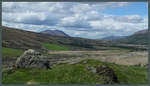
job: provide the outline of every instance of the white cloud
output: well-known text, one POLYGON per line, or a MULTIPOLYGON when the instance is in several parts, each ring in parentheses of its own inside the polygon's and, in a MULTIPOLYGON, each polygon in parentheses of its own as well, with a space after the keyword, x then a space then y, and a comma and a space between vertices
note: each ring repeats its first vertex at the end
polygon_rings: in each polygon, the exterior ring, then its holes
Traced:
POLYGON ((114 35, 128 35, 139 30, 148 28, 148 18, 145 18, 139 15, 135 15, 117 16, 103 13, 104 10, 107 10, 107 8, 117 8, 121 7, 128 6, 128 2, 100 2, 102 3, 95 2, 89 3, 91 2, 73 2, 23 2, 3 2, 2 5, 2 11, 3 11, 2 15, 3 25, 19 28, 22 28, 26 30, 38 32, 42 30, 49 29, 58 29, 63 31, 67 33, 72 36, 84 37, 89 38, 87 37, 94 38, 99 38, 105 36, 114 35))
POLYGON ((120 22, 127 22, 136 23, 140 23, 143 19, 141 16, 137 15, 129 15, 127 16, 123 16, 115 17, 116 20, 120 22))

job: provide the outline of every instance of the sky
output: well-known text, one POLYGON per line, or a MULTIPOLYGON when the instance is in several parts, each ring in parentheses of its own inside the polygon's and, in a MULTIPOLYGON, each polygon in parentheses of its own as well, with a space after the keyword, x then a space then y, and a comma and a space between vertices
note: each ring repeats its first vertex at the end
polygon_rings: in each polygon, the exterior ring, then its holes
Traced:
POLYGON ((30 31, 37 32, 43 31, 46 30, 60 30, 73 37, 78 37, 94 39, 99 39, 104 37, 113 36, 127 36, 132 34, 140 30, 148 29, 148 3, 146 2, 3 2, 2 5, 2 25, 5 26, 17 28, 30 31))

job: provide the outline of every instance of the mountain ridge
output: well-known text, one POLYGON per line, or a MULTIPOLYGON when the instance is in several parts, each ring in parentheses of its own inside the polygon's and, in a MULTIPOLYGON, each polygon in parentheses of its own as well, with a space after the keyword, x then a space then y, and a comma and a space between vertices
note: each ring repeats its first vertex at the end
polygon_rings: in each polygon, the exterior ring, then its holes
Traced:
POLYGON ((84 49, 90 49, 94 48, 91 46, 96 45, 100 45, 105 46, 103 45, 109 44, 107 42, 99 40, 86 39, 82 38, 73 37, 59 36, 55 36, 51 35, 43 34, 36 32, 32 32, 24 30, 18 29, 15 28, 2 26, 2 46, 5 47, 10 48, 21 49, 26 50, 31 48, 37 50, 42 51, 47 49, 45 47, 44 49, 43 43, 47 43, 52 44, 61 45, 70 46, 72 50, 81 49, 79 50, 84 49))
POLYGON ((48 35, 59 36, 65 36, 69 37, 69 35, 62 31, 58 30, 43 30, 45 31, 41 31, 40 33, 48 35))

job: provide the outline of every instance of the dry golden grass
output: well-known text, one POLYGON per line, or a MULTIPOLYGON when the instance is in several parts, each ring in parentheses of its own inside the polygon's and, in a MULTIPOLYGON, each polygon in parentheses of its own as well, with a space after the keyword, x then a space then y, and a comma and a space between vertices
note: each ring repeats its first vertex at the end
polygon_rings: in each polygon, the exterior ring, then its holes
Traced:
POLYGON ((131 52, 124 50, 107 50, 103 51, 52 51, 48 53, 51 54, 57 54, 62 55, 60 54, 65 55, 63 54, 68 55, 73 55, 71 56, 75 55, 77 56, 78 54, 78 57, 65 60, 66 61, 60 61, 64 63, 67 62, 73 63, 78 62, 84 59, 91 58, 89 59, 94 59, 106 62, 108 62, 124 65, 136 65, 141 64, 145 65, 148 64, 148 52, 146 51, 139 51, 131 52))
POLYGON ((32 80, 31 80, 26 83, 27 84, 29 85, 34 84, 39 84, 39 83, 32 80))

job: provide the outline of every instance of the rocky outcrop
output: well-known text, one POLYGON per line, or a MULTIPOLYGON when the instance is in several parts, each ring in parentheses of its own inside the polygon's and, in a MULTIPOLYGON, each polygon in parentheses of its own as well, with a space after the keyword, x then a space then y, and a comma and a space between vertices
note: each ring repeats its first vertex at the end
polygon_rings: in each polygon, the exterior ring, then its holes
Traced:
POLYGON ((105 83, 103 84, 109 84, 116 83, 120 83, 117 76, 112 68, 111 68, 107 66, 98 66, 96 69, 96 73, 99 75, 103 75, 104 77, 105 83))
POLYGON ((16 64, 16 68, 31 68, 46 69, 50 69, 51 67, 50 62, 46 60, 46 57, 41 55, 40 53, 35 51, 35 50, 30 49, 26 51, 25 51, 23 55, 20 56, 17 60, 15 66, 16 64))
POLYGON ((87 69, 91 72, 97 74, 101 76, 103 76, 104 80, 104 84, 109 84, 116 83, 120 83, 117 76, 112 68, 111 68, 107 66, 102 65, 104 66, 96 66, 98 67, 88 66, 87 69))

